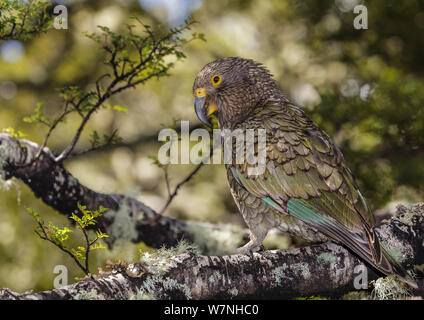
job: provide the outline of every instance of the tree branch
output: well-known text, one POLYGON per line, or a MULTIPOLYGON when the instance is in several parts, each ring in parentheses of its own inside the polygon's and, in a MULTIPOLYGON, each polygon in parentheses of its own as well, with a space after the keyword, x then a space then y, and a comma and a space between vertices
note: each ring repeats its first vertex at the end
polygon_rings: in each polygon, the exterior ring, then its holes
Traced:
POLYGON ((9 179, 14 177, 23 181, 34 192, 35 196, 42 199, 45 203, 61 213, 68 216, 74 213, 78 214, 78 203, 86 205, 89 210, 97 210, 101 205, 109 210, 99 220, 99 228, 110 236, 107 241, 110 246, 115 240, 121 238, 134 242, 144 242, 148 245, 155 248, 175 246, 182 239, 197 243, 204 252, 210 254, 219 254, 232 252, 236 247, 242 244, 247 235, 246 231, 236 227, 197 222, 181 221, 159 214, 154 210, 136 199, 122 195, 98 193, 84 186, 64 168, 63 164, 55 162, 55 155, 47 148, 43 149, 37 161, 33 161, 39 150, 39 145, 23 139, 16 139, 7 134, 0 134, 0 178, 9 179))
MULTIPOLYGON (((112 272, 102 273, 94 280, 86 279, 58 289, 37 293, 25 293, 20 295, 7 289, 0 290, 0 298, 7 299, 139 299, 147 298, 168 299, 232 299, 236 298, 275 299, 317 295, 337 297, 354 290, 355 269, 360 265, 367 267, 353 254, 344 248, 334 243, 326 243, 300 248, 278 251, 274 250, 261 253, 255 253, 252 257, 240 254, 228 256, 203 256, 190 252, 172 256, 166 251, 161 252, 161 257, 144 256, 141 261, 130 265, 120 265, 112 272)), ((388 249, 405 268, 409 269, 424 264, 424 248, 422 244, 424 237, 424 202, 408 207, 398 206, 398 215, 378 226, 376 230, 388 249)), ((379 275, 372 268, 368 267, 368 280, 377 279, 379 275)), ((423 294, 423 280, 419 280, 420 289, 412 294, 423 294)))

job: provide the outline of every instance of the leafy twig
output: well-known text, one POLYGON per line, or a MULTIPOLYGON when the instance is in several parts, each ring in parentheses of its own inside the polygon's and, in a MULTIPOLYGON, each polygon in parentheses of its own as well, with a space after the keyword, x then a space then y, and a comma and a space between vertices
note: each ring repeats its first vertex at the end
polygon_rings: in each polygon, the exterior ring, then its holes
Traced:
POLYGON ((73 213, 70 217, 76 224, 76 228, 82 232, 85 244, 83 246, 78 246, 75 248, 69 248, 65 245, 65 241, 69 239, 70 235, 73 231, 66 227, 61 228, 55 226, 50 222, 47 226, 45 223, 37 212, 30 208, 27 208, 28 212, 33 216, 37 223, 38 227, 35 232, 40 238, 53 244, 72 258, 80 269, 88 276, 92 277, 89 267, 89 253, 93 250, 106 248, 98 242, 101 239, 109 236, 99 231, 101 230, 96 231, 96 236, 91 240, 88 234, 88 228, 96 224, 96 218, 100 217, 107 209, 101 207, 95 211, 87 210, 86 206, 78 205, 79 210, 81 213, 81 217, 80 217, 73 213))
MULTIPOLYGON (((64 102, 62 112, 53 120, 46 118, 41 111, 41 103, 37 106, 35 114, 24 119, 28 122, 39 122, 50 127, 40 148, 32 162, 21 165, 27 166, 38 160, 42 150, 46 146, 51 135, 60 123, 65 121, 68 115, 75 112, 79 114, 82 120, 72 139, 59 155, 54 158, 55 162, 61 162, 73 155, 74 149, 92 115, 104 107, 104 103, 114 95, 128 89, 144 83, 153 78, 157 78, 168 75, 168 71, 173 67, 174 62, 167 62, 167 57, 174 57, 177 61, 186 58, 180 50, 181 46, 195 39, 203 39, 203 35, 194 32, 189 40, 178 36, 183 32, 190 29, 194 22, 193 20, 188 20, 178 28, 171 28, 163 37, 158 38, 149 26, 136 19, 144 28, 144 35, 134 34, 132 25, 127 25, 127 32, 118 34, 103 26, 99 26, 101 34, 86 34, 86 36, 98 43, 106 52, 108 57, 104 63, 112 70, 100 76, 95 83, 96 87, 95 91, 85 91, 73 85, 61 90, 61 96, 64 102), (104 89, 100 83, 107 82, 104 89)), ((110 139, 106 139, 104 144, 97 143, 82 153, 98 149, 119 140, 115 131, 110 139)), ((120 111, 124 108, 116 109, 120 111)))
POLYGON ((50 12, 51 4, 47 1, 42 1, 30 0, 26 1, 20 0, 0 0, 0 40, 9 40, 13 39, 18 40, 27 40, 33 36, 41 33, 46 32, 52 28, 52 24, 55 16, 50 12))

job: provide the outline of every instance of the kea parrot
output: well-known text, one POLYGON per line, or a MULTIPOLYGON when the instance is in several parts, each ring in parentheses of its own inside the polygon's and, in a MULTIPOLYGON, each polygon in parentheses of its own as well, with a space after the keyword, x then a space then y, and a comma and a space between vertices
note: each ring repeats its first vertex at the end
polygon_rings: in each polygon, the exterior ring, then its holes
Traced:
MULTIPOLYGON (((236 130, 265 129, 265 167, 261 174, 249 174, 249 167, 253 166, 245 160, 238 164, 235 156, 226 164, 227 176, 232 195, 250 231, 250 241, 236 251, 247 254, 263 249, 262 242, 270 229, 277 228, 292 235, 299 236, 310 242, 322 242, 330 240, 345 246, 384 275, 395 274, 415 288, 415 283, 402 267, 387 253, 374 230, 374 217, 353 176, 341 152, 329 136, 314 123, 301 108, 297 106, 286 97, 266 67, 252 60, 236 57, 228 57, 211 62, 205 65, 198 74, 193 85, 195 111, 200 121, 211 128, 208 117, 214 114, 220 129, 236 130)), ((236 142, 232 142, 234 151, 236 142)), ((254 142, 258 141, 256 136, 254 142)))

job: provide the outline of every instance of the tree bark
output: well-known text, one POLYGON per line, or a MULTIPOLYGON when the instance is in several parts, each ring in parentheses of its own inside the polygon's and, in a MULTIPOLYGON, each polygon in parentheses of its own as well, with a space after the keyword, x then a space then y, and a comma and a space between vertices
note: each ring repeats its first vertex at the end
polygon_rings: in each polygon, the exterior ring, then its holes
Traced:
MULTIPOLYGON (((0 290, 0 298, 7 299, 153 299, 280 299, 318 295, 336 297, 356 289, 354 283, 360 269, 367 268, 368 281, 376 279, 381 275, 371 267, 366 265, 356 256, 342 246, 330 242, 296 249, 267 251, 249 256, 240 254, 227 256, 204 256, 189 252, 173 256, 171 251, 163 250, 152 256, 144 256, 140 261, 130 265, 118 265, 113 272, 101 273, 95 280, 85 279, 62 288, 43 292, 18 294, 6 289, 0 290)), ((375 228, 387 249, 399 262, 405 268, 419 273, 424 263, 424 202, 407 207, 398 206, 397 215, 375 228)), ((422 295, 422 280, 419 280, 419 289, 413 293, 422 295)))

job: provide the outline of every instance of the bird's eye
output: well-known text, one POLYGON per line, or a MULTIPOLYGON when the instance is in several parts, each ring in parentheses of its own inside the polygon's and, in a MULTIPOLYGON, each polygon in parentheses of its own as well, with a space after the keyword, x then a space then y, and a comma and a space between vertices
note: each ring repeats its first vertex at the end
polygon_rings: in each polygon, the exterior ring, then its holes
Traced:
POLYGON ((214 86, 218 86, 221 82, 222 78, 220 75, 213 75, 211 79, 211 81, 214 86))

